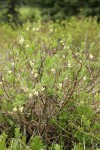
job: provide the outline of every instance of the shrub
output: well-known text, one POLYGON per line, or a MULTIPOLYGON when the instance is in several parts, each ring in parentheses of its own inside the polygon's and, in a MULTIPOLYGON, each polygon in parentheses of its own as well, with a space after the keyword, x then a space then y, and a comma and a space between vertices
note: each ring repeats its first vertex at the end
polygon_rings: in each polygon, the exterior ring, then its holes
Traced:
MULTIPOLYGON (((45 25, 41 23, 33 23, 35 24, 27 23, 22 27, 14 31, 9 28, 4 32, 5 26, 1 27, 4 33, 7 38, 3 45, 7 52, 3 51, 1 60, 0 61, 1 66, 0 71, 1 75, 0 80, 0 109, 1 107, 0 120, 1 132, 5 132, 7 135, 6 140, 8 149, 24 149, 26 144, 26 149, 53 149, 57 150, 62 149, 74 149, 78 150, 83 148, 88 149, 92 148, 97 150, 100 138, 98 134, 99 124, 99 110, 98 106, 100 97, 99 92, 99 58, 96 52, 100 49, 99 40, 99 25, 91 20, 82 20, 78 22, 73 17, 69 22, 55 23, 50 22, 45 25), (11 32, 13 36, 10 37, 11 32), (23 139, 25 140, 23 145, 23 139)), ((4 141, 4 148, 5 146, 5 139, 3 134, 4 141)))

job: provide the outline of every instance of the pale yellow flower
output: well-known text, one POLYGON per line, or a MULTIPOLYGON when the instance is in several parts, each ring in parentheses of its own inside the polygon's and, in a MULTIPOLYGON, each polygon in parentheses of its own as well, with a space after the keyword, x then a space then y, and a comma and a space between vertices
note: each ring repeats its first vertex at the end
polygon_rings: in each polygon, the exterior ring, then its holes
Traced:
POLYGON ((29 26, 25 29, 28 31, 29 31, 29 26))
POLYGON ((39 28, 36 28, 36 31, 39 31, 39 28))
POLYGON ((53 29, 50 29, 50 32, 53 32, 53 29))
POLYGON ((13 72, 9 70, 8 73, 11 74, 13 72))
POLYGON ((34 94, 36 96, 38 96, 39 93, 37 92, 39 91, 35 91, 34 94))
POLYGON ((33 94, 31 93, 29 93, 29 98, 32 98, 33 94))
POLYGON ((31 30, 35 31, 37 29, 35 27, 31 30))
POLYGON ((62 83, 59 83, 58 86, 61 90, 62 87, 62 83))
POLYGON ((13 110, 13 112, 17 112, 17 107, 14 107, 13 110))
POLYGON ((57 72, 56 71, 56 70, 52 68, 51 71, 53 73, 57 72))
POLYGON ((83 78, 84 82, 86 80, 86 76, 84 76, 83 78))
POLYGON ((34 76, 35 78, 38 77, 38 73, 35 73, 34 76))
POLYGON ((66 56, 64 55, 62 55, 62 58, 66 58, 66 56))
POLYGON ((34 62, 32 62, 31 60, 29 61, 31 66, 34 66, 34 62))
POLYGON ((71 68, 71 63, 68 63, 68 67, 71 68))
POLYGON ((46 89, 43 87, 42 86, 41 91, 44 91, 46 89))
POLYGON ((14 62, 11 63, 12 65, 13 68, 15 64, 14 63, 14 62))
POLYGON ((21 46, 24 42, 25 41, 23 37, 20 37, 19 44, 21 44, 21 46))
POLYGON ((33 94, 36 96, 40 95, 39 94, 39 92, 34 89, 33 90, 33 94))
POLYGON ((93 59, 94 56, 90 53, 89 58, 92 59, 93 59))
POLYGON ((23 106, 18 109, 20 110, 18 111, 23 112, 24 107, 23 106))
POLYGON ((26 48, 30 47, 29 46, 29 44, 26 44, 26 48))

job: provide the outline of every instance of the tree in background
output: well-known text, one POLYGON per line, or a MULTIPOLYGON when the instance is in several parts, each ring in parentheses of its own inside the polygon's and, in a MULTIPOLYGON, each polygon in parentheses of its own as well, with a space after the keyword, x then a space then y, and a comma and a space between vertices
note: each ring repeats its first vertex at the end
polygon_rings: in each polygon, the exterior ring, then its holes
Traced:
POLYGON ((10 21, 16 23, 16 22, 18 19, 18 14, 19 14, 16 7, 17 7, 18 4, 19 6, 19 1, 11 0, 9 0, 8 3, 7 10, 6 15, 7 13, 7 17, 8 23, 10 21))
POLYGON ((17 24, 18 22, 19 24, 19 10, 18 12, 19 5, 20 7, 23 2, 23 0, 0 0, 1 8, 1 10, 5 10, 4 11, 2 15, 1 19, 3 22, 7 22, 12 24, 13 23, 17 24))
MULTIPOLYGON (((50 19, 55 20, 57 19, 62 20, 68 18, 72 16, 82 15, 87 17, 92 16, 97 16, 98 20, 100 20, 100 0, 83 0, 85 1, 79 0, 0 0, 2 8, 2 10, 5 10, 1 17, 3 21, 8 22, 12 22, 16 24, 21 21, 19 16, 20 16, 19 8, 24 5, 34 10, 36 9, 40 11, 41 12, 40 14, 44 21, 50 19)), ((30 13, 28 18, 31 20, 34 20, 36 13, 35 14, 33 10, 33 15, 32 13, 30 13)))
POLYGON ((57 1, 53 0, 38 0, 37 2, 37 6, 41 7, 43 13, 43 17, 44 16, 48 14, 48 11, 51 17, 51 19, 65 19, 71 16, 82 15, 89 17, 90 16, 97 16, 98 19, 100 19, 100 0, 83 0, 85 1, 79 0, 55 0, 57 1))
POLYGON ((100 20, 100 0, 85 0, 83 1, 83 5, 84 7, 82 8, 83 10, 82 9, 83 13, 84 14, 88 17, 91 16, 95 17, 93 16, 97 16, 99 22, 100 20))

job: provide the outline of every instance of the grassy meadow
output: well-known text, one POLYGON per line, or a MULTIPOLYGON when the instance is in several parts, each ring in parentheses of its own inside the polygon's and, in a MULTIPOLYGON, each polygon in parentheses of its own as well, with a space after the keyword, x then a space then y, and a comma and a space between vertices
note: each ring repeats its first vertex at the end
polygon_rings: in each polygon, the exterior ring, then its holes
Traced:
POLYGON ((100 117, 100 24, 97 23, 95 19, 77 19, 72 17, 70 20, 60 22, 58 21, 54 23, 52 21, 44 23, 39 21, 31 23, 29 22, 25 23, 22 27, 18 27, 14 31, 9 25, 5 24, 0 25, 0 150, 100 150, 100 123, 99 125, 100 117))

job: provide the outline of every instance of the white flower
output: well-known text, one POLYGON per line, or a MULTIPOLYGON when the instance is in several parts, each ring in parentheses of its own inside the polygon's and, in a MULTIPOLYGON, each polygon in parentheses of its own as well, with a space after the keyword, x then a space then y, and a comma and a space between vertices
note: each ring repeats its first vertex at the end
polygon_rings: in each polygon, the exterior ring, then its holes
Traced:
POLYGON ((36 91, 35 90, 34 95, 38 96, 38 91, 36 91))
POLYGON ((21 46, 24 42, 25 41, 23 37, 20 37, 19 44, 21 44, 21 46))
POLYGON ((13 112, 17 112, 17 108, 15 106, 13 109, 13 112))
POLYGON ((78 56, 79 53, 74 54, 77 56, 78 56))
POLYGON ((31 72, 32 76, 34 73, 34 68, 31 72))
POLYGON ((66 49, 66 45, 65 44, 64 49, 66 49))
POLYGON ((28 31, 29 30, 29 26, 25 29, 28 31))
POLYGON ((29 44, 26 44, 26 48, 30 47, 29 46, 29 44))
POLYGON ((11 63, 12 65, 13 68, 15 64, 14 63, 14 62, 11 63))
POLYGON ((20 107, 19 110, 21 112, 23 112, 24 107, 20 107))
POLYGON ((42 86, 41 91, 44 91, 46 89, 43 87, 42 86))
POLYGON ((50 29, 50 32, 53 32, 53 29, 50 29))
POLYGON ((29 61, 31 66, 34 66, 34 62, 32 62, 31 60, 29 61))
POLYGON ((35 31, 37 29, 35 27, 31 30, 35 31))
POLYGON ((38 77, 38 73, 35 73, 34 76, 35 78, 38 77))
POLYGON ((17 76, 20 77, 22 76, 18 73, 17 76))
POLYGON ((52 68, 51 71, 51 72, 55 73, 56 70, 52 68))
POLYGON ((67 45, 67 49, 70 49, 69 45, 68 47, 67 45))
POLYGON ((8 73, 11 74, 13 72, 9 70, 8 73))
POLYGON ((62 87, 62 83, 59 83, 58 87, 61 89, 62 87))
POLYGON ((84 76, 83 78, 84 82, 86 80, 86 76, 84 76))
POLYGON ((90 53, 89 58, 92 59, 93 59, 94 56, 90 53))
POLYGON ((2 85, 2 82, 0 82, 0 85, 2 85))
POLYGON ((23 87, 21 88, 25 91, 23 92, 28 92, 28 88, 27 87, 23 87))
POLYGON ((68 62, 68 67, 71 68, 71 64, 69 63, 68 62))
POLYGON ((36 31, 39 31, 39 28, 36 28, 36 31))
POLYGON ((33 94, 36 96, 38 96, 39 92, 34 89, 33 90, 33 94))
POLYGON ((66 58, 66 56, 64 55, 62 55, 62 58, 66 58))
POLYGON ((32 98, 33 94, 31 93, 29 93, 29 98, 32 98))
POLYGON ((4 78, 2 76, 2 81, 4 81, 4 78))
POLYGON ((67 78, 66 76, 64 80, 68 80, 68 76, 67 78))

